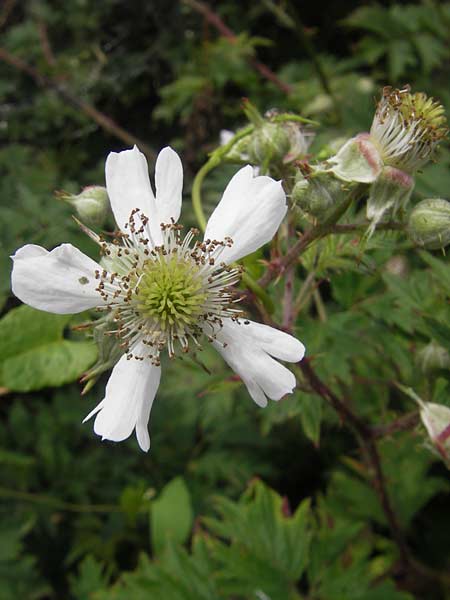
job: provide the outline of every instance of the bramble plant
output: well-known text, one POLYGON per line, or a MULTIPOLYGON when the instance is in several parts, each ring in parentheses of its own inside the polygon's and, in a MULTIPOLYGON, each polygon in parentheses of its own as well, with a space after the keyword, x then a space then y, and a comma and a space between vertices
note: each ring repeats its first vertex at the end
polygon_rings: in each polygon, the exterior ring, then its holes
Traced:
MULTIPOLYGON (((83 150, 35 156, 19 141, 0 157, 2 196, 18 195, 21 209, 7 206, 4 244, 13 261, 0 322, 0 395, 5 401, 0 430, 1 499, 6 509, 0 515, 0 599, 136 600, 154 598, 169 600, 447 600, 449 587, 448 512, 450 453, 450 274, 446 252, 450 244, 450 182, 446 101, 420 78, 441 63, 428 58, 422 36, 435 34, 440 57, 448 56, 439 19, 450 23, 450 7, 406 5, 410 26, 395 9, 359 8, 342 23, 364 30, 355 64, 316 51, 294 5, 267 1, 260 10, 300 44, 308 61, 288 61, 275 73, 256 56, 269 40, 244 33, 235 35, 210 6, 199 0, 182 0, 183 19, 201 17, 222 34, 218 40, 185 35, 191 61, 174 43, 161 42, 174 64, 173 80, 162 84, 151 124, 155 140, 152 148, 94 107, 96 92, 110 96, 124 72, 127 106, 137 106, 148 93, 134 87, 148 58, 112 47, 118 66, 104 63, 101 47, 85 46, 73 79, 61 77, 46 28, 55 17, 46 2, 34 4, 0 50, 0 60, 61 98, 67 119, 73 105, 81 130, 91 120, 121 141, 111 151, 106 141, 92 150, 97 167, 82 171, 83 150), (31 66, 15 48, 37 41, 27 19, 35 22, 46 65, 31 66), (406 49, 404 63, 382 49, 384 18, 406 49), (378 76, 358 76, 355 65, 377 64, 378 76), (186 137, 173 137, 172 125, 183 125, 186 137), (88 103, 74 93, 78 88, 93 94, 88 103), (402 85, 397 78, 411 75, 412 85, 402 85), (407 66, 421 67, 416 80, 407 66), (234 85, 247 97, 233 98, 234 85), (91 83, 98 76, 103 92, 91 83), (381 76, 397 85, 382 85, 381 76)), ((80 5, 71 15, 70 29, 84 48, 86 15, 80 5)), ((90 28, 118 7, 112 0, 92 8, 90 28)), ((41 129, 51 134, 51 105, 41 129)), ((241 12, 227 3, 230 19, 241 12)), ((9 127, 19 127, 14 111, 9 127)))

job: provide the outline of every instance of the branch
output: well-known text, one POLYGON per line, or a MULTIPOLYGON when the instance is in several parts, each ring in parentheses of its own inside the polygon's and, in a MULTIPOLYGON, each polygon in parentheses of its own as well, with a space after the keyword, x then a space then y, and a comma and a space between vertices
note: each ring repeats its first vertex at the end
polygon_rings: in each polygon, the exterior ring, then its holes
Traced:
MULTIPOLYGON (((286 275, 283 302, 283 313, 282 328, 286 330, 292 330, 294 322, 295 322, 296 314, 294 303, 294 292, 295 270, 295 266, 292 264, 288 269, 286 275)), ((293 223, 289 221, 287 236, 287 244, 289 244, 289 240, 295 232, 295 228, 293 223)))
MULTIPOLYGON (((210 7, 208 4, 200 0, 181 0, 187 5, 199 13, 220 32, 222 36, 230 40, 231 43, 236 43, 238 38, 234 33, 210 7)), ((286 94, 288 95, 294 92, 292 86, 280 80, 276 74, 267 66, 251 56, 248 61, 264 78, 270 81, 286 94)))
MULTIPOLYGON (((351 192, 345 203, 337 209, 337 213, 331 216, 328 223, 318 224, 306 231, 281 259, 276 260, 269 264, 267 271, 260 279, 258 283, 261 287, 265 287, 279 275, 283 273, 288 267, 296 261, 303 252, 312 242, 325 236, 331 233, 350 233, 354 231, 366 230, 370 223, 346 224, 340 225, 336 223, 340 217, 344 214, 350 204, 363 195, 364 191, 364 186, 360 185, 351 192)), ((404 230, 403 224, 396 222, 379 223, 376 230, 404 230)))
POLYGON ((144 142, 120 126, 112 119, 91 105, 75 96, 58 82, 53 79, 42 74, 36 69, 24 61, 20 58, 13 55, 3 48, 0 47, 0 60, 26 74, 34 80, 36 84, 44 88, 53 90, 62 98, 76 108, 80 109, 103 129, 117 138, 126 144, 132 146, 136 144, 149 159, 153 160, 155 155, 152 149, 144 142))
MULTIPOLYGON (((363 223, 347 224, 337 224, 329 228, 329 233, 341 234, 350 233, 361 231, 366 231, 370 227, 371 223, 369 222, 361 222, 363 223)), ((402 223, 393 221, 389 221, 389 222, 377 224, 375 231, 401 231, 405 229, 405 225, 402 223)))
POLYGON ((380 458, 374 437, 371 428, 350 409, 347 404, 343 403, 326 384, 322 382, 315 372, 308 359, 304 359, 299 364, 299 366, 314 391, 323 398, 330 403, 339 415, 342 421, 346 421, 356 432, 367 452, 368 458, 374 474, 373 481, 373 485, 377 493, 384 512, 386 516, 392 536, 398 547, 403 566, 410 564, 410 559, 409 552, 396 516, 390 501, 387 490, 387 483, 382 470, 380 458))
POLYGON ((48 34, 46 23, 42 20, 38 20, 37 27, 41 44, 42 51, 45 58, 47 62, 50 66, 55 66, 56 62, 51 46, 48 34))
POLYGON ((320 83, 325 93, 331 98, 337 118, 341 121, 341 107, 332 90, 328 77, 316 52, 305 27, 298 14, 293 3, 288 1, 287 5, 290 10, 290 14, 281 6, 270 0, 264 0, 265 5, 276 17, 283 26, 292 31, 299 41, 315 70, 320 83))
POLYGON ((402 416, 388 424, 376 425, 371 428, 372 436, 375 438, 379 438, 387 436, 401 431, 405 431, 414 428, 418 424, 420 419, 418 411, 414 411, 402 416))
POLYGON ((2 11, 0 14, 0 28, 2 28, 6 23, 15 6, 17 0, 5 0, 3 6, 2 11))

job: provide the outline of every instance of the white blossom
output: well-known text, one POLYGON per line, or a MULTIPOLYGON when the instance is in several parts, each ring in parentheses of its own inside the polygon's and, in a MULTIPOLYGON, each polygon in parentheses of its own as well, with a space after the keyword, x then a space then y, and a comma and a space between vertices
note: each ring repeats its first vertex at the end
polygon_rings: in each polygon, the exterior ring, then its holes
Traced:
POLYGON ((49 252, 39 246, 27 245, 19 249, 13 257, 12 288, 16 296, 34 308, 60 314, 81 312, 90 309, 102 310, 110 320, 112 333, 116 335, 124 353, 113 369, 103 399, 85 420, 95 415, 94 431, 104 439, 119 441, 127 439, 135 428, 139 445, 146 452, 150 446, 148 424, 151 407, 159 385, 161 374, 160 354, 165 350, 172 357, 200 346, 205 340, 210 342, 242 379, 254 401, 264 407, 268 398, 276 400, 293 391, 296 384, 294 375, 275 359, 291 362, 301 361, 305 352, 303 344, 290 335, 270 327, 247 320, 238 307, 232 287, 240 278, 240 268, 231 265, 272 239, 287 211, 286 198, 281 183, 265 176, 255 177, 250 165, 240 169, 228 184, 220 202, 209 219, 203 241, 193 241, 197 232, 190 230, 184 238, 177 222, 181 211, 183 172, 180 158, 171 148, 163 148, 157 159, 155 173, 155 195, 150 182, 146 158, 135 146, 132 150, 109 154, 106 164, 106 183, 112 209, 120 232, 114 241, 106 241, 85 228, 101 247, 103 257, 100 265, 69 244, 64 244, 49 252))

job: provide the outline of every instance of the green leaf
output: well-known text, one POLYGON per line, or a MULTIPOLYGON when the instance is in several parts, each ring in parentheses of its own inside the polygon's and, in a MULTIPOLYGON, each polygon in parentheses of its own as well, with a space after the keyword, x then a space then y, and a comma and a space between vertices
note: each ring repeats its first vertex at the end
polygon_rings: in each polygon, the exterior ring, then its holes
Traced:
POLYGON ((71 315, 56 315, 36 310, 24 305, 10 311, 0 322, 0 384, 10 390, 26 392, 47 387, 57 387, 76 380, 96 359, 96 347, 90 342, 81 342, 63 339, 63 330, 71 319, 71 315))
POLYGON ((300 417, 303 430, 306 436, 312 441, 315 446, 319 446, 320 433, 320 429, 322 418, 322 400, 319 396, 304 394, 301 400, 301 409, 300 417))
POLYGON ((159 497, 153 501, 150 511, 150 516, 151 536, 152 546, 156 554, 161 553, 169 539, 173 542, 181 544, 187 540, 192 527, 193 515, 189 491, 183 478, 176 477, 164 487, 159 497))
POLYGON ((82 562, 80 566, 78 576, 70 578, 70 586, 73 597, 77 600, 92 600, 92 594, 106 587, 108 577, 104 574, 104 566, 91 555, 87 555, 82 562))

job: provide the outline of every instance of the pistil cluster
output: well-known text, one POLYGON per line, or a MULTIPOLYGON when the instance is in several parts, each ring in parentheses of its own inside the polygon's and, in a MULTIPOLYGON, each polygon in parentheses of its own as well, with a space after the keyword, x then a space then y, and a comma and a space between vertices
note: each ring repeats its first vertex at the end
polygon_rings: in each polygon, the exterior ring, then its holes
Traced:
POLYGON ((149 358, 154 365, 160 365, 160 352, 166 348, 170 357, 175 356, 177 351, 188 352, 193 343, 194 347, 201 348, 200 337, 205 336, 210 341, 214 340, 224 318, 238 319, 243 315, 236 305, 239 300, 231 288, 240 280, 241 268, 231 267, 220 261, 222 249, 233 244, 232 239, 193 241, 199 230, 191 229, 183 239, 181 226, 174 223, 160 225, 162 242, 157 246, 151 236, 147 217, 136 208, 130 215, 126 233, 122 233, 111 243, 98 239, 104 256, 103 262, 107 268, 96 271, 95 276, 98 281, 97 289, 103 301, 102 310, 110 311, 114 325, 112 333, 118 337, 127 357, 142 360, 149 358), (146 353, 136 352, 136 347, 146 348, 146 353))
POLYGON ((385 164, 396 167, 411 174, 428 161, 439 141, 445 137, 448 131, 443 106, 432 98, 427 97, 424 93, 411 93, 408 85, 400 90, 389 87, 384 87, 382 97, 378 105, 370 133, 371 138, 377 147, 385 164))

